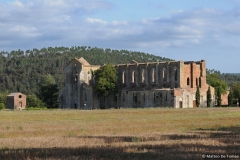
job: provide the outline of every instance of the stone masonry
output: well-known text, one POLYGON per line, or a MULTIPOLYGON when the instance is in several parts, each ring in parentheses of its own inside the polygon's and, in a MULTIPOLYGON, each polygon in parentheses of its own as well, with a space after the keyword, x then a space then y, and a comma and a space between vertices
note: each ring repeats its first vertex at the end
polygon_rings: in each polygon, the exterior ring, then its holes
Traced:
MULTIPOLYGON (((102 67, 100 66, 91 65, 83 58, 79 59, 75 58, 66 66, 66 79, 65 86, 61 91, 59 98, 59 108, 85 109, 112 108, 137 108, 160 107, 185 108, 191 108, 196 107, 196 103, 195 94, 198 86, 199 86, 201 95, 200 98, 201 106, 206 108, 206 94, 209 85, 206 82, 206 64, 205 60, 195 62, 193 61, 185 62, 181 61, 159 62, 138 63, 134 60, 128 64, 119 64, 115 66, 117 71, 118 79, 117 85, 118 91, 115 93, 110 94, 106 97, 96 94, 93 89, 94 83, 91 72, 102 67)), ((215 103, 214 88, 210 87, 212 95, 212 107, 215 103)))

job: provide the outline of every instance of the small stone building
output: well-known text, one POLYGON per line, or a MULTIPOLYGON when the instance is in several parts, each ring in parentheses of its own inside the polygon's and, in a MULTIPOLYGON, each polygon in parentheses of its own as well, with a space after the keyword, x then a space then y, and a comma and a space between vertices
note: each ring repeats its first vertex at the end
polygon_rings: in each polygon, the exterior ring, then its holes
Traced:
POLYGON ((7 104, 6 102, 7 109, 25 109, 26 107, 26 95, 23 94, 19 92, 17 93, 12 93, 7 96, 7 104))
MULTIPOLYGON (((160 107, 185 108, 192 108, 196 107, 196 103, 195 94, 198 86, 200 90, 200 107, 207 107, 207 90, 209 85, 206 82, 206 60, 196 61, 186 61, 188 62, 181 61, 155 62, 139 63, 133 60, 133 61, 127 64, 121 64, 115 65, 117 72, 118 80, 117 85, 118 91, 107 96, 97 95, 93 90, 95 83, 91 72, 103 66, 90 65, 84 58, 76 59, 75 57, 67 66, 65 71, 66 73, 65 87, 61 91, 59 95, 59 108, 85 109, 112 108, 137 108, 160 107)), ((215 103, 214 88, 210 86, 212 95, 212 101, 211 106, 214 106, 215 103)))

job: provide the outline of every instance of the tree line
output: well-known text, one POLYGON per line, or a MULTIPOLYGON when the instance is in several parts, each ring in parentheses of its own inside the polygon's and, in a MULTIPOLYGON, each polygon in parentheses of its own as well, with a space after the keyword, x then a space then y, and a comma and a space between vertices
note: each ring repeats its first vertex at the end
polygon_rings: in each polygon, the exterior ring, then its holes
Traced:
MULTIPOLYGON (((51 47, 39 49, 25 50, 27 51, 18 50, 9 52, 1 51, 0 54, 0 108, 5 105, 5 99, 6 95, 12 92, 21 92, 27 95, 28 107, 41 106, 45 106, 49 108, 53 108, 57 107, 57 93, 64 85, 65 68, 71 59, 83 57, 92 65, 113 64, 124 64, 129 62, 134 59, 138 62, 153 62, 170 61, 173 59, 152 55, 152 54, 134 51, 122 50, 115 50, 108 48, 104 49, 95 47, 85 46, 74 46, 72 47, 51 47), (48 99, 49 96, 44 97, 44 95, 54 95, 54 99, 48 99)), ((217 95, 217 90, 221 94, 226 93, 227 87, 231 86, 232 90, 231 91, 233 99, 240 99, 240 74, 221 74, 220 71, 212 70, 207 70, 207 83, 214 87, 217 95)), ((100 72, 95 74, 97 78, 100 72)), ((102 79, 101 79, 102 83, 107 83, 102 79)))
MULTIPOLYGON (((217 106, 221 106, 221 100, 222 102, 221 95, 224 94, 229 93, 228 96, 228 105, 231 106, 238 104, 240 107, 240 74, 222 73, 220 71, 214 70, 208 70, 207 68, 207 83, 216 89, 215 90, 215 91, 217 106)), ((207 101, 210 101, 210 99, 207 99, 207 101)))
POLYGON ((77 58, 84 57, 89 63, 93 65, 112 64, 123 64, 129 62, 134 59, 139 62, 169 61, 171 59, 150 54, 141 52, 122 50, 113 50, 108 48, 104 49, 95 47, 91 48, 90 46, 76 46, 71 48, 65 47, 57 47, 53 48, 51 47, 39 49, 33 48, 35 49, 24 51, 20 50, 8 52, 0 52, 0 93, 9 92, 18 92, 20 91, 26 94, 36 94, 39 89, 39 83, 43 80, 43 76, 48 74, 52 75, 56 82, 59 88, 62 88, 64 84, 64 71, 66 66, 72 58, 77 58))

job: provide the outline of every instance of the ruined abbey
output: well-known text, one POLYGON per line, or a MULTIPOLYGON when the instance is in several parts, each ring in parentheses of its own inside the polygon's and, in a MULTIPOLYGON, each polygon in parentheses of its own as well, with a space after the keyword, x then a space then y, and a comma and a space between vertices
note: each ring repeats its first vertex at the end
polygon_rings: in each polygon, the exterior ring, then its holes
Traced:
MULTIPOLYGON (((206 107, 208 85, 206 82, 206 64, 205 60, 197 61, 189 61, 185 62, 181 61, 157 62, 139 63, 133 60, 133 61, 127 64, 119 64, 115 66, 117 71, 118 79, 117 85, 118 91, 107 96, 97 95, 93 90, 94 82, 91 72, 102 67, 99 65, 91 65, 83 58, 78 59, 76 58, 69 62, 66 68, 66 75, 65 86, 61 91, 59 95, 59 108, 79 109, 120 108, 137 108, 160 107, 185 108, 192 108, 196 107, 196 102, 195 95, 198 85, 200 90, 200 107, 206 107)), ((214 89, 210 86, 212 95, 212 107, 215 104, 214 89)))

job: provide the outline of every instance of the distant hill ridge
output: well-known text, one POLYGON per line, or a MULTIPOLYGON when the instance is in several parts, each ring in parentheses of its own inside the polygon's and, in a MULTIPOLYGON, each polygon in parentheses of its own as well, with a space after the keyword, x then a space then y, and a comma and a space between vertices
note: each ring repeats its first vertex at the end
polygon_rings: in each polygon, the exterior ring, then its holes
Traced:
POLYGON ((76 58, 84 57, 89 63, 93 65, 106 64, 122 64, 130 62, 132 60, 139 62, 151 62, 172 61, 172 59, 167 58, 154 55, 142 52, 135 51, 121 50, 113 50, 109 48, 104 49, 95 47, 85 46, 75 46, 70 48, 66 47, 51 47, 39 49, 26 50, 25 52, 21 50, 14 51, 8 52, 0 51, 0 92, 21 92, 25 94, 37 94, 38 90, 38 85, 42 79, 42 75, 51 74, 55 78, 56 82, 61 89, 64 84, 64 70, 67 64, 71 59, 76 58))

